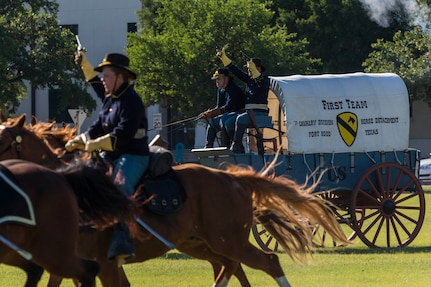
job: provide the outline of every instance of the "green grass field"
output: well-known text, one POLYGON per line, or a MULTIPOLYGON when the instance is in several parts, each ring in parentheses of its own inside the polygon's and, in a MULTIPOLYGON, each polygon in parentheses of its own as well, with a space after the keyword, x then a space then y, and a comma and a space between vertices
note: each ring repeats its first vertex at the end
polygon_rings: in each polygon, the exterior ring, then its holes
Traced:
MULTIPOLYGON (((361 287, 379 287, 383 286, 398 287, 412 286, 417 287, 431 286, 431 210, 427 209, 424 224, 417 238, 407 248, 387 249, 370 249, 357 239, 354 245, 347 247, 336 247, 318 248, 306 266, 293 264, 287 255, 279 254, 281 263, 290 282, 293 286, 308 287, 322 286, 327 287, 338 286, 361 287)), ((137 287, 149 286, 178 287, 199 287, 212 285, 212 273, 210 265, 205 261, 197 260, 173 251, 159 258, 142 263, 126 265, 125 269, 132 286, 137 287)), ((16 268, 2 265, 0 269, 0 286, 23 286, 25 279, 24 273, 16 268)), ((277 285, 269 276, 260 271, 244 267, 252 286, 276 287, 277 285)), ((423 187, 426 191, 426 201, 431 202, 431 187, 423 187)), ((47 274, 45 273, 39 286, 46 286, 47 274)), ((233 278, 229 286, 240 286, 237 280, 233 278)), ((71 280, 65 280, 62 286, 73 286, 71 280)), ((101 286, 99 281, 97 286, 101 286)))

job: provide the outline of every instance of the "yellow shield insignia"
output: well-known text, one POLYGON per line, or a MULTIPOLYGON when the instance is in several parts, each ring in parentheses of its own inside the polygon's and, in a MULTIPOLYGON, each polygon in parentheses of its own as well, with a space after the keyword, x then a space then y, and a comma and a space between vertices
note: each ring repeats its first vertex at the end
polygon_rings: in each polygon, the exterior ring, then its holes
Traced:
POLYGON ((337 121, 337 125, 339 133, 346 145, 350 147, 354 142, 356 138, 358 127, 358 121, 357 117, 354 113, 348 112, 343 112, 345 113, 338 114, 336 119, 337 121))

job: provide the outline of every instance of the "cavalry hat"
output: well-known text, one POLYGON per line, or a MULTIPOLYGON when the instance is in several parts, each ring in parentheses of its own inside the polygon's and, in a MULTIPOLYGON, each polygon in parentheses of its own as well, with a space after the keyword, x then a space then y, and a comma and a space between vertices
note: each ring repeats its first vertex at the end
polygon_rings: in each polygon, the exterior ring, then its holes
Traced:
MULTIPOLYGON (((250 58, 251 59, 248 61, 252 61, 256 66, 260 67, 262 72, 263 72, 267 69, 262 65, 262 62, 260 58, 250 58)), ((245 66, 246 68, 246 65, 245 66)))
POLYGON ((216 70, 213 75, 211 79, 213 80, 219 78, 223 76, 228 77, 230 77, 230 74, 229 69, 225 68, 221 68, 217 70, 216 70))
POLYGON ((132 80, 137 78, 136 73, 135 73, 131 70, 129 66, 129 62, 130 62, 128 57, 122 54, 116 53, 110 53, 105 55, 104 59, 102 61, 94 70, 98 72, 102 72, 103 67, 110 66, 124 69, 124 70, 128 71, 131 76, 132 80))

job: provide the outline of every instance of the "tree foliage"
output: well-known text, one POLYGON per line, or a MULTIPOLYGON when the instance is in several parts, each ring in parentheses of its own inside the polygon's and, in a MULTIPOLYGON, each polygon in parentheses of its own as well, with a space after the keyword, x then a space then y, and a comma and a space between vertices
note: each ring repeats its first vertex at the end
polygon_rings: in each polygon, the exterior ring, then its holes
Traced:
POLYGON ((431 69, 430 62, 431 58, 430 45, 430 40, 429 35, 425 34, 420 27, 416 27, 409 31, 402 32, 400 31, 396 33, 391 41, 387 41, 380 39, 372 45, 373 50, 363 64, 366 72, 392 72, 397 74, 402 77, 408 89, 411 101, 423 100, 431 104, 431 69))
POLYGON ((361 65, 363 61, 371 51, 371 44, 379 38, 390 39, 395 32, 403 27, 404 23, 401 19, 394 20, 389 27, 381 27, 370 19, 359 0, 353 0, 349 1, 341 0, 294 0, 290 1, 280 0, 273 0, 272 9, 277 12, 278 17, 274 18, 274 22, 286 24, 290 31, 297 33, 301 37, 307 39, 310 43, 308 50, 311 57, 321 59, 322 65, 318 72, 325 73, 342 73, 358 71, 362 71, 361 65))
POLYGON ((212 0, 197 0, 193 1, 183 0, 174 1, 164 0, 149 1, 153 6, 143 9, 147 12, 156 7, 154 17, 150 21, 146 20, 139 34, 130 34, 127 51, 131 59, 131 65, 139 74, 136 87, 146 104, 161 103, 174 109, 177 113, 173 114, 173 119, 192 116, 214 105, 215 83, 210 79, 213 72, 222 65, 219 59, 215 56, 216 42, 226 47, 227 55, 240 66, 246 63, 241 51, 252 57, 261 57, 270 75, 284 75, 314 72, 320 61, 310 58, 307 52, 307 40, 297 38, 296 34, 290 33, 284 25, 270 26, 274 13, 259 1, 253 0, 220 1, 212 0))
POLYGON ((74 41, 74 35, 67 29, 62 29, 56 17, 58 9, 58 4, 52 1, 43 0, 23 1, 12 1, 0 0, 0 9, 2 13, 0 17, 0 33, 2 45, 0 52, 0 83, 1 87, 0 92, 1 109, 13 111, 27 94, 27 83, 34 88, 44 88, 60 90, 60 99, 58 109, 62 110, 69 106, 75 106, 77 102, 90 111, 95 108, 96 103, 86 91, 86 86, 82 78, 81 72, 73 62, 73 55, 76 45, 74 41))

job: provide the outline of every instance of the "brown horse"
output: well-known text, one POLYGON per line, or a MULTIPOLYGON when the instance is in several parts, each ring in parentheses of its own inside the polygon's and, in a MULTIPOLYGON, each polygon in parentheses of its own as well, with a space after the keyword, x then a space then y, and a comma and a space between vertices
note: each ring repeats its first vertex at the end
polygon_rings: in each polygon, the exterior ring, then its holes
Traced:
MULTIPOLYGON (((63 126, 63 128, 55 128, 53 123, 46 123, 37 121, 33 116, 30 125, 25 125, 25 113, 17 118, 3 119, 3 123, 6 127, 8 132, 4 138, 0 136, 0 147, 4 146, 4 153, 0 153, 0 159, 15 158, 20 158, 29 160, 52 168, 56 168, 65 164, 63 160, 64 156, 69 156, 67 160, 71 159, 70 155, 65 155, 65 150, 61 147, 75 134, 75 129, 63 126), (21 142, 27 143, 23 149, 21 142), (19 138, 19 145, 17 145, 16 138, 19 138), (51 148, 53 144, 55 149, 51 148), (48 142, 49 146, 45 146, 48 142)), ((79 255, 86 257, 95 259, 101 266, 101 270, 98 276, 104 287, 117 286, 121 286, 126 287, 130 285, 124 272, 123 268, 117 268, 115 264, 107 260, 106 256, 107 252, 107 245, 111 236, 111 230, 99 231, 92 229, 88 229, 80 233, 79 255)), ((201 247, 194 247, 186 248, 182 251, 187 254, 198 258, 210 261, 214 270, 214 279, 218 275, 221 268, 220 264, 216 261, 208 257, 204 250, 200 251, 195 250, 200 248, 205 249, 205 245, 203 243, 201 247)), ((240 266, 235 273, 242 286, 247 287, 250 285, 244 272, 240 266)), ((50 287, 59 286, 62 280, 59 276, 51 275, 48 285, 50 287)), ((37 277, 30 280, 37 282, 41 276, 34 276, 35 272, 30 266, 27 273, 29 278, 37 277)), ((143 261, 146 256, 138 256, 143 261)), ((137 252, 140 253, 142 249, 137 248, 137 252)), ((22 262, 24 266, 28 262, 22 262)), ((136 246, 140 246, 139 241, 136 246)), ((145 252, 144 248, 141 252, 145 252)))
POLYGON ((34 276, 25 282, 25 286, 37 286, 38 277, 40 278, 43 268, 52 274, 68 278, 75 278, 84 286, 94 286, 95 277, 99 270, 99 266, 97 262, 80 257, 77 252, 79 215, 80 209, 96 228, 105 228, 121 220, 136 232, 137 230, 134 220, 135 212, 133 203, 121 193, 103 171, 83 165, 72 164, 60 171, 55 171, 34 163, 17 159, 1 161, 1 202, 0 235, 4 244, 0 244, 0 262, 8 265, 20 267, 34 276))
MULTIPOLYGON (((265 223, 265 228, 272 233, 279 243, 294 260, 302 261, 312 246, 309 223, 317 223, 337 240, 347 244, 347 241, 334 215, 322 199, 311 193, 312 188, 306 189, 283 177, 267 176, 270 166, 266 172, 258 173, 252 170, 233 167, 226 171, 213 169, 194 164, 184 164, 173 168, 185 189, 188 198, 179 212, 162 216, 149 212, 143 212, 142 219, 166 239, 175 244, 176 248, 198 258, 211 259, 223 267, 215 280, 214 286, 226 286, 230 278, 241 262, 253 268, 260 269, 273 277, 280 286, 289 286, 288 282, 275 254, 267 254, 250 244, 248 240, 250 229, 254 218, 270 218, 265 223)), ((161 255, 169 249, 151 235, 149 240, 138 244, 137 248, 145 252, 137 252, 137 262, 161 255)), ((15 126, 0 130, 0 142, 11 143, 20 129, 15 126)), ((31 147, 33 153, 37 153, 35 140, 39 137, 33 136, 21 140, 31 147)), ((21 144, 22 156, 25 147, 21 144)))

